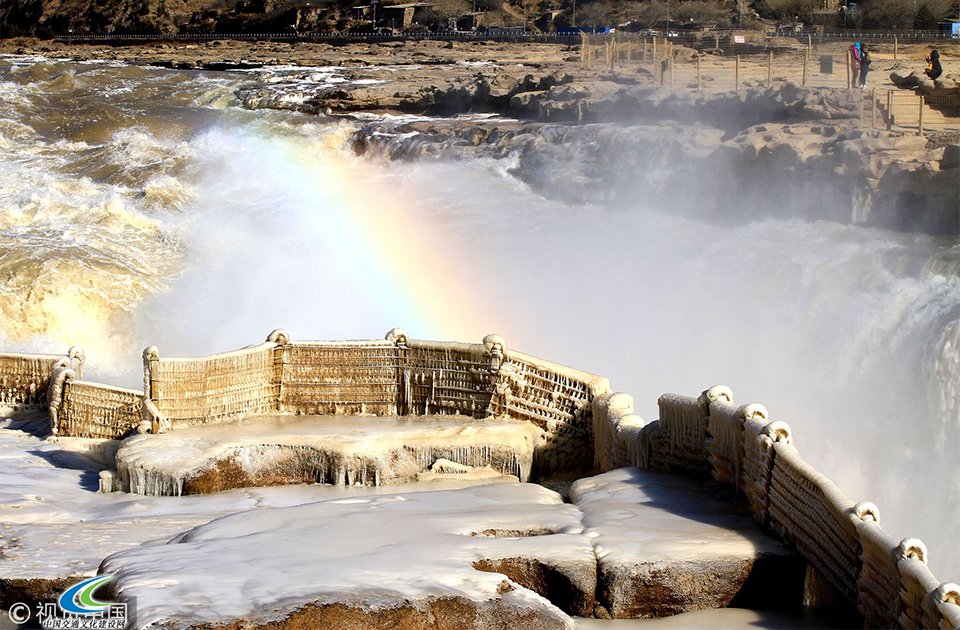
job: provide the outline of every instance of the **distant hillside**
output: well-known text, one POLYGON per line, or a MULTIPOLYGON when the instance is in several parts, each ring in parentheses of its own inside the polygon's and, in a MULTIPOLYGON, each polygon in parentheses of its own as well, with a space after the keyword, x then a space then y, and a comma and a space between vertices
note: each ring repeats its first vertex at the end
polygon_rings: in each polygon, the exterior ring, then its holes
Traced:
MULTIPOLYGON (((369 0, 169 0, 7 0, 0 4, 0 35, 7 37, 26 35, 45 37, 69 34, 211 32, 308 32, 374 28, 369 0)), ((730 4, 721 0, 674 0, 672 6, 665 0, 628 1, 595 0, 425 0, 414 11, 412 23, 403 24, 384 9, 412 0, 379 0, 376 27, 413 30, 437 30, 526 25, 529 30, 548 31, 573 25, 588 26, 626 26, 645 28, 661 25, 673 15, 674 21, 730 24, 730 4)))
POLYGON ((572 26, 611 27, 630 30, 667 30, 704 27, 764 29, 781 22, 815 24, 826 27, 935 29, 937 21, 960 13, 960 0, 918 0, 912 3, 899 0, 863 0, 842 11, 843 0, 596 0, 376 0, 376 24, 369 0, 6 0, 0 3, 0 36, 32 35, 41 37, 66 34, 210 32, 323 32, 347 30, 440 30, 524 25, 531 31, 547 31, 572 26), (407 13, 392 6, 407 3, 407 13))
POLYGON ((4 37, 23 35, 46 36, 67 34, 136 33, 172 33, 187 29, 198 30, 225 30, 217 27, 229 24, 235 32, 268 27, 272 30, 288 31, 294 23, 298 7, 302 7, 317 15, 330 13, 335 19, 349 16, 350 8, 355 2, 334 0, 329 2, 297 2, 290 0, 250 0, 238 2, 233 0, 8 0, 0 5, 0 26, 4 37))

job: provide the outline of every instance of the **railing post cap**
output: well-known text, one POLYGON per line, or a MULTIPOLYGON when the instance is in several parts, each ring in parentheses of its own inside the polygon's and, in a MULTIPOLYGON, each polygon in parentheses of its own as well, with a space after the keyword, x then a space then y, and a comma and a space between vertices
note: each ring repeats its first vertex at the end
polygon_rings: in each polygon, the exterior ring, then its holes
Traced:
POLYGON ((862 521, 871 520, 879 524, 880 520, 880 514, 878 506, 871 502, 867 501, 861 501, 854 506, 853 510, 855 515, 862 521))
POLYGON ((918 560, 925 564, 927 563, 928 553, 926 545, 922 540, 915 538, 905 538, 900 541, 897 550, 897 554, 900 559, 906 559, 910 558, 918 560))
POLYGON ((84 350, 79 346, 71 346, 68 351, 67 356, 72 359, 78 359, 82 362, 85 358, 84 350))
POLYGON ((405 330, 396 326, 385 334, 385 340, 393 342, 399 345, 408 343, 408 336, 405 330))
POLYGON ((705 398, 708 402, 714 402, 722 399, 728 402, 733 402, 733 393, 730 387, 723 385, 715 385, 703 391, 701 397, 705 398))
POLYGON ((268 336, 266 340, 269 342, 276 343, 280 345, 286 345, 289 341, 289 337, 287 333, 284 329, 279 328, 273 330, 268 336))
POLYGON ((494 334, 489 334, 483 337, 482 342, 488 352, 494 352, 498 350, 501 352, 505 351, 507 347, 505 341, 500 335, 494 334))
POLYGON ((785 422, 779 420, 771 422, 764 427, 762 434, 768 437, 772 442, 776 442, 788 444, 792 443, 792 433, 789 425, 785 422))
POLYGON ((960 606, 960 585, 952 582, 947 582, 939 585, 933 592, 933 596, 938 603, 948 603, 960 606))
POLYGON ((143 354, 143 358, 149 360, 154 360, 159 359, 159 350, 157 346, 151 345, 144 349, 143 354))
POLYGON ((740 406, 737 410, 737 416, 744 420, 750 420, 755 418, 766 419, 770 416, 765 406, 759 403, 750 403, 740 406))

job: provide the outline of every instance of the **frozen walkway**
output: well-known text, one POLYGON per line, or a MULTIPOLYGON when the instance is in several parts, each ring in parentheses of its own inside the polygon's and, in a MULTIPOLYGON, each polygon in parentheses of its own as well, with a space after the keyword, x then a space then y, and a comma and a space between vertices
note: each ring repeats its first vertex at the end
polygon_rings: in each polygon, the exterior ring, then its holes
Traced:
POLYGON ((119 591, 137 599, 140 612, 150 621, 177 619, 181 625, 235 623, 254 626, 279 621, 313 627, 343 626, 346 612, 357 627, 385 627, 404 618, 416 619, 412 627, 504 627, 571 628, 573 616, 653 616, 748 603, 767 587, 777 591, 765 604, 788 605, 793 594, 801 602, 803 567, 789 551, 694 481, 629 468, 577 481, 573 492, 574 504, 565 504, 556 493, 532 484, 492 484, 448 492, 410 492, 318 502, 292 507, 239 513, 187 531, 164 545, 144 546, 116 554, 105 561, 103 571, 115 574, 119 591), (450 623, 453 608, 461 623, 450 623))
POLYGON ((800 607, 806 564, 780 542, 760 531, 749 516, 737 513, 736 503, 718 497, 701 483, 682 476, 627 467, 575 482, 570 490, 571 500, 582 510, 585 533, 592 539, 598 560, 598 598, 615 618, 662 617, 689 611, 725 607, 731 605, 750 606, 773 602, 800 607))
MULTIPOLYGON (((266 609, 278 617, 312 614, 337 616, 344 608, 330 602, 354 602, 350 611, 360 619, 375 610, 440 618, 439 601, 482 618, 517 621, 521 609, 549 623, 550 627, 569 627, 569 615, 622 611, 616 602, 655 598, 680 610, 726 605, 725 594, 737 592, 741 604, 763 574, 763 562, 785 560, 785 550, 692 480, 626 468, 576 482, 576 504, 564 504, 559 495, 538 486, 512 483, 456 490, 440 484, 449 481, 476 483, 468 474, 440 475, 447 479, 388 488, 307 485, 225 492, 210 496, 150 497, 96 493, 84 480, 92 471, 59 445, 17 431, 0 430, 6 475, 0 481, 0 519, 10 523, 0 541, 3 605, 44 594, 51 598, 81 577, 94 574, 103 558, 122 550, 109 564, 115 571, 155 557, 120 582, 126 595, 144 597, 145 613, 153 601, 157 617, 182 615, 182 625, 202 620, 190 610, 168 608, 179 600, 170 589, 182 589, 202 601, 245 602, 251 606, 220 610, 221 621, 239 617, 253 618, 266 609), (687 596, 675 587, 677 582, 714 590, 722 578, 720 595, 711 599, 704 593, 687 596), (218 567, 226 556, 238 559, 220 568, 222 579, 210 576, 209 570, 183 571, 188 561, 203 567, 218 567), (350 572, 361 570, 366 596, 357 590, 350 572), (703 561, 689 562, 683 554, 704 551, 703 561), (740 572, 715 572, 738 563, 740 572), (272 589, 256 576, 271 575, 272 589), (290 557, 277 558, 277 549, 288 549, 290 557), (227 522, 217 518, 236 512, 227 522), (306 554, 314 561, 298 563, 306 554)), ((305 423, 290 417, 243 424, 250 434, 303 436, 305 423)), ((429 431, 432 423, 391 419, 393 427, 429 431)), ((781 602, 789 595, 782 573, 774 581, 781 602)), ((213 431, 236 431, 236 426, 222 426, 213 431)))
POLYGON ((176 495, 214 492, 232 488, 312 482, 346 485, 377 485, 408 481, 427 471, 466 472, 466 467, 515 476, 522 481, 529 480, 534 450, 543 432, 532 423, 495 419, 479 420, 459 415, 408 417, 342 416, 271 416, 251 418, 232 424, 199 426, 158 435, 135 436, 124 441, 117 454, 117 477, 115 489, 150 495, 176 495))

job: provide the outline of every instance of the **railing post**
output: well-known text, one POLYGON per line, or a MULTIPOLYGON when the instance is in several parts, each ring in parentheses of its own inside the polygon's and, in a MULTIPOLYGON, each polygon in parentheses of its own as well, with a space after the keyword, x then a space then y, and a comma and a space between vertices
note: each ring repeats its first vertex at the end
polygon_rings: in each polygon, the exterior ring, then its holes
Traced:
POLYGON ((407 334, 402 328, 392 328, 385 336, 385 340, 394 344, 396 352, 396 362, 397 396, 395 414, 402 416, 408 414, 413 400, 410 379, 410 374, 407 370, 407 360, 408 338, 407 334))
POLYGON ((773 53, 774 52, 770 51, 768 56, 767 73, 767 86, 768 88, 772 87, 772 69, 773 53))
POLYGON ((701 60, 698 56, 696 63, 696 72, 697 74, 696 79, 696 88, 698 92, 701 88, 701 60))
POLYGON ((672 92, 674 85, 674 59, 672 53, 672 48, 671 50, 671 54, 668 60, 669 82, 669 87, 672 92))
POLYGON ((889 132, 892 126, 893 120, 893 113, 892 109, 893 99, 893 94, 891 90, 888 90, 887 97, 887 123, 886 128, 889 132))
POLYGON ((282 411, 283 377, 284 356, 286 350, 285 346, 289 344, 289 337, 285 330, 281 329, 276 329, 268 335, 266 341, 275 344, 273 351, 273 384, 275 388, 275 394, 276 399, 275 408, 277 412, 282 411))
POLYGON ((807 82, 807 77, 808 57, 805 55, 803 59, 802 76, 802 86, 806 86, 807 82))
POLYGON ((851 72, 852 71, 851 64, 851 54, 849 50, 848 50, 845 56, 846 58, 846 85, 847 89, 852 89, 851 72))
POLYGON ((898 37, 894 35, 894 61, 898 61, 898 37))
POLYGON ((924 105, 925 100, 922 94, 919 97, 919 112, 918 133, 919 137, 924 135, 923 121, 924 105))
POLYGON ((877 88, 874 86, 871 90, 871 129, 875 128, 876 110, 876 96, 877 88))
POLYGON ((740 57, 738 54, 735 58, 735 90, 739 90, 740 86, 739 80, 740 72, 740 57))
MULTIPOLYGON (((144 380, 144 392, 145 396, 155 407, 159 408, 159 378, 158 374, 159 352, 157 346, 149 346, 143 352, 144 380)), ((157 423, 157 419, 154 417, 154 426, 150 427, 154 434, 161 432, 161 427, 157 423)))

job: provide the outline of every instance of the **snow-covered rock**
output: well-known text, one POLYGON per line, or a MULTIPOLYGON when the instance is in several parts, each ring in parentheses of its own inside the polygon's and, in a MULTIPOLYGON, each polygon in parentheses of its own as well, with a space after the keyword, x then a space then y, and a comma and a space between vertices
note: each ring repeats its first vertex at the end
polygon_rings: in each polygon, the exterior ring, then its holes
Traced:
POLYGON ((765 586, 776 584, 779 592, 789 593, 792 584, 799 603, 804 567, 792 552, 776 540, 762 533, 747 516, 735 513, 729 503, 712 494, 698 482, 681 476, 632 468, 624 468, 575 482, 570 490, 571 499, 582 510, 586 534, 593 542, 598 560, 598 599, 615 618, 658 617, 696 610, 729 606, 736 599, 754 602, 765 586))
POLYGON ((284 619, 323 624, 343 616, 375 626, 387 626, 407 616, 419 625, 451 627, 458 617, 460 627, 573 627, 570 618, 548 600, 501 574, 473 568, 506 558, 541 556, 557 567, 580 567, 594 563, 594 549, 582 532, 579 510, 552 491, 531 484, 494 484, 459 490, 345 498, 285 508, 260 510, 224 517, 188 531, 164 545, 144 546, 106 558, 101 571, 114 575, 113 591, 124 600, 136 599, 138 624, 169 623, 177 627, 203 623, 216 624, 241 620, 253 626, 284 619))

